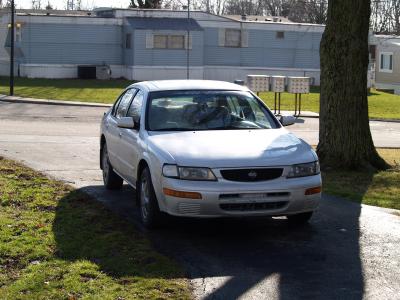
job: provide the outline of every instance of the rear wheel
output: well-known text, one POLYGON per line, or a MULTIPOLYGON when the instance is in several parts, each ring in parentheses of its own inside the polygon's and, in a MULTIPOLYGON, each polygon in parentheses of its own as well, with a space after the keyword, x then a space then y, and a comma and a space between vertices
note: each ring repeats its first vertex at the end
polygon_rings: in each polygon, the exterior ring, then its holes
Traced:
POLYGON ((155 193, 151 178, 150 170, 146 167, 141 174, 139 183, 138 188, 138 192, 140 212, 141 220, 144 226, 148 228, 153 228, 157 227, 160 223, 162 219, 162 214, 159 208, 158 202, 155 193))
POLYGON ((308 222, 311 218, 313 214, 313 212, 307 212, 305 213, 296 214, 292 215, 288 215, 287 218, 289 222, 289 223, 293 224, 297 224, 299 225, 308 223, 308 222))
POLYGON ((108 189, 113 190, 117 189, 121 189, 123 184, 123 179, 117 174, 114 171, 109 160, 107 146, 108 145, 104 144, 102 152, 102 164, 103 178, 104 186, 108 189))

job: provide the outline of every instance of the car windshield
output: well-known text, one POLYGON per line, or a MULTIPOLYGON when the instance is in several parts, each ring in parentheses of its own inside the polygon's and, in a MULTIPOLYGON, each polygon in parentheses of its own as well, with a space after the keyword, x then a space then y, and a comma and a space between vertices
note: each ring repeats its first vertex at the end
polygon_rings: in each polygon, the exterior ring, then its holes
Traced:
POLYGON ((150 93, 149 103, 147 113, 147 129, 151 131, 177 131, 210 130, 229 130, 252 129, 270 129, 280 127, 271 112, 262 105, 258 99, 253 96, 250 92, 240 91, 163 91, 150 93))

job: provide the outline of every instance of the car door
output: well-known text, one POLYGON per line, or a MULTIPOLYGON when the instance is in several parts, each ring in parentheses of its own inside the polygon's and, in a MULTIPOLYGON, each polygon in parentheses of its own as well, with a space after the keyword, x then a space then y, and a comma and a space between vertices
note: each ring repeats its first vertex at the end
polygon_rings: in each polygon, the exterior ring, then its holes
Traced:
POLYGON ((107 133, 106 136, 107 146, 109 157, 111 164, 115 170, 120 174, 123 166, 121 162, 121 134, 122 136, 121 128, 118 127, 117 123, 120 118, 125 117, 129 107, 131 101, 133 97, 136 92, 136 89, 129 89, 123 93, 118 101, 117 105, 114 110, 110 116, 106 126, 107 133))
MULTIPOLYGON (((122 167, 121 171, 123 176, 132 184, 135 184, 136 180, 137 169, 140 150, 141 149, 140 128, 132 129, 121 129, 121 150, 120 154, 122 167)), ((136 124, 140 124, 140 120, 145 96, 144 91, 138 90, 131 103, 127 112, 127 117, 132 117, 136 124)))

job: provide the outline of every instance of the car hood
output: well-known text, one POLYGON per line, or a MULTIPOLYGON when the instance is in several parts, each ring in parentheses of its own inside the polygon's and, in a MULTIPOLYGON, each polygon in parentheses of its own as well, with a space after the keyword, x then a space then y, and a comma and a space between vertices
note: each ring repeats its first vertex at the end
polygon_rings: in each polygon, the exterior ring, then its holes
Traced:
POLYGON ((254 130, 226 130, 204 131, 166 132, 152 132, 149 136, 148 140, 150 148, 161 156, 167 159, 166 163, 175 163, 182 166, 192 166, 216 168, 241 167, 278 166, 309 162, 316 160, 316 155, 309 145, 282 127, 281 129, 254 130))

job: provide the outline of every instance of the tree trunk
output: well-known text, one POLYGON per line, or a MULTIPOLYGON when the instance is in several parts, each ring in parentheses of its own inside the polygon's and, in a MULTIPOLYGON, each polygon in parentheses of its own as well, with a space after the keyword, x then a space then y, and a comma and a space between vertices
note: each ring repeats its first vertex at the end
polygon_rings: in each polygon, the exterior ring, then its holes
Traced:
POLYGON ((389 167, 376 151, 372 139, 369 125, 367 89, 367 73, 369 60, 368 49, 368 38, 370 14, 370 0, 329 0, 328 15, 326 28, 322 38, 320 51, 321 67, 320 131, 319 136, 320 141, 317 150, 321 163, 322 168, 343 169, 362 169, 369 168, 384 169, 389 167))

